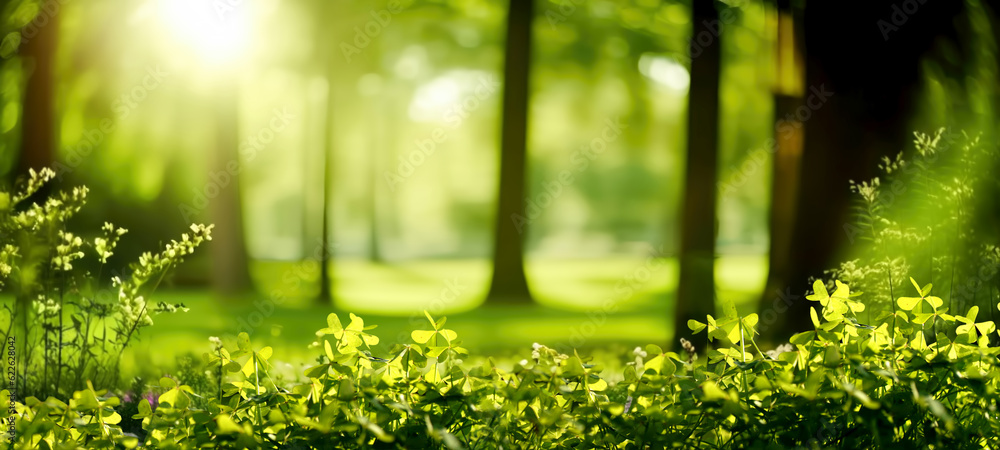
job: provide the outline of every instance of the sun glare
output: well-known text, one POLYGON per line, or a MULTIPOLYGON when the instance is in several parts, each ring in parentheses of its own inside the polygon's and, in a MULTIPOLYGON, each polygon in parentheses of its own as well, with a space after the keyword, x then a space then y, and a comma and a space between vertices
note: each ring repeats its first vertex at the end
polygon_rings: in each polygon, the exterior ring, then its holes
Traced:
POLYGON ((214 1, 196 0, 157 0, 157 14, 164 25, 176 40, 206 63, 213 66, 222 66, 231 65, 242 57, 248 45, 249 34, 248 0, 218 0, 214 1))

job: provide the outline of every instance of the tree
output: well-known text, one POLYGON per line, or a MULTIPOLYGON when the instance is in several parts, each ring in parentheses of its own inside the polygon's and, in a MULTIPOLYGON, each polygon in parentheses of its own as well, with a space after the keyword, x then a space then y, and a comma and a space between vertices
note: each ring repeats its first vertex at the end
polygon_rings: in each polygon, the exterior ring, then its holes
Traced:
POLYGON ((220 184, 217 197, 211 201, 210 212, 211 220, 216 226, 211 247, 212 259, 212 287, 219 293, 226 296, 245 294, 253 288, 249 271, 243 220, 240 179, 239 174, 227 168, 234 162, 239 162, 238 143, 238 84, 224 81, 219 86, 219 97, 215 99, 215 141, 216 147, 212 164, 213 182, 223 176, 229 177, 229 183, 225 185, 220 184))
POLYGON ((37 19, 26 28, 35 31, 30 37, 25 32, 24 57, 28 72, 23 107, 22 135, 17 173, 25 173, 30 169, 38 170, 45 167, 51 167, 55 161, 58 143, 58 129, 55 124, 54 75, 59 33, 59 14, 50 14, 46 11, 41 11, 49 20, 43 24, 37 19))
POLYGON ((496 222, 495 249, 493 259, 493 272, 487 302, 500 303, 524 303, 532 300, 524 272, 524 234, 527 230, 524 202, 526 165, 530 64, 534 0, 510 0, 505 57, 500 153, 500 175, 496 222))
POLYGON ((687 134, 687 153, 684 190, 681 215, 680 270, 674 316, 675 338, 688 336, 699 350, 704 349, 707 339, 704 333, 692 336, 687 324, 690 319, 703 321, 707 315, 715 312, 714 264, 716 234, 717 176, 721 47, 718 41, 706 46, 695 46, 697 37, 705 34, 720 38, 724 30, 714 31, 713 26, 723 27, 713 0, 694 0, 692 6, 693 26, 690 44, 691 55, 687 134))
POLYGON ((332 165, 335 134, 332 123, 335 98, 335 92, 332 65, 332 52, 327 51, 326 57, 328 61, 327 82, 327 98, 326 113, 324 117, 325 130, 321 163, 323 168, 322 181, 322 207, 321 246, 319 262, 320 278, 320 290, 316 302, 321 305, 330 305, 333 300, 332 290, 333 286, 331 263, 332 265, 332 256, 330 239, 331 231, 331 215, 330 204, 332 200, 332 165))
POLYGON ((818 278, 835 264, 850 241, 844 227, 851 222, 849 180, 863 180, 872 178, 881 157, 895 154, 909 146, 912 131, 909 122, 918 84, 921 59, 940 38, 956 40, 955 17, 963 10, 963 2, 922 2, 916 12, 907 13, 889 0, 869 1, 855 0, 846 3, 807 2, 804 11, 804 41, 806 52, 804 102, 797 107, 793 119, 802 124, 805 138, 799 173, 798 196, 793 200, 790 244, 783 250, 788 254, 771 256, 790 260, 786 273, 774 273, 760 306, 763 321, 775 311, 776 323, 768 329, 765 338, 777 342, 812 326, 808 317, 811 304, 804 297, 810 278, 818 278), (774 286, 795 296, 775 308, 774 286))
POLYGON ((796 118, 795 111, 803 105, 804 73, 802 49, 801 10, 792 9, 791 0, 778 0, 775 26, 777 37, 775 50, 774 115, 774 150, 769 225, 770 231, 768 276, 761 301, 763 306, 768 307, 773 311, 761 310, 760 330, 765 333, 777 317, 778 311, 784 311, 793 294, 783 285, 790 275, 794 263, 790 255, 792 229, 799 186, 800 167, 804 137, 803 123, 796 118))

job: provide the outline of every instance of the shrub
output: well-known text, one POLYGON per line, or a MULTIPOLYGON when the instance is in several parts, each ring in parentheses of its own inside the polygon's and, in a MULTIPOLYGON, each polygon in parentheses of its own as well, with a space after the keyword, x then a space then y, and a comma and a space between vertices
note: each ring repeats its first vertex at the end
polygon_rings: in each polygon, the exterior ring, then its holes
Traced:
POLYGON ((1000 287, 1000 277, 995 276, 1000 266, 1000 234, 996 222, 998 180, 992 175, 1000 160, 996 151, 976 138, 940 129, 933 134, 915 133, 915 151, 905 159, 902 153, 893 158, 884 158, 879 167, 883 176, 858 183, 851 181, 851 189, 856 195, 855 220, 843 225, 853 258, 830 271, 830 278, 840 279, 866 295, 869 313, 891 310, 893 301, 908 287, 907 276, 937 280, 942 298, 954 309, 964 311, 975 304, 992 316, 992 307, 1000 287))
POLYGON ((252 347, 247 334, 240 334, 236 348, 225 348, 217 339, 205 361, 219 374, 217 396, 209 398, 169 378, 162 378, 155 409, 148 399, 139 400, 134 414, 146 433, 141 440, 120 431, 119 399, 90 387, 74 394, 69 403, 31 398, 15 405, 18 448, 54 448, 61 446, 179 448, 611 448, 634 449, 678 447, 693 448, 989 448, 998 445, 998 351, 986 337, 997 331, 991 322, 979 322, 977 306, 962 315, 949 315, 941 300, 913 281, 915 296, 897 298, 895 308, 865 325, 856 316, 866 308, 843 282, 830 294, 819 281, 808 299, 822 305, 822 313, 812 310, 814 330, 793 336, 781 352, 770 356, 755 344, 756 314, 689 322, 694 332, 705 332, 718 347, 709 351, 706 362, 651 346, 637 351, 622 373, 603 377, 601 367, 575 353, 569 356, 537 343, 530 357, 504 369, 490 359, 471 365, 456 333, 428 315, 427 329, 412 331, 410 342, 396 345, 389 354, 377 356, 370 351, 379 340, 361 318, 352 314, 346 327, 337 314, 330 314, 315 343, 318 363, 305 370, 303 382, 283 386, 272 377, 272 349, 252 347))
POLYGON ((87 240, 67 230, 67 222, 86 204, 87 187, 77 187, 67 192, 60 192, 39 203, 35 201, 44 185, 56 176, 49 168, 39 172, 31 171, 26 183, 13 193, 0 191, 0 287, 13 301, 0 304, 0 329, 5 343, 11 337, 17 346, 16 385, 18 393, 38 396, 65 395, 84 388, 88 379, 102 386, 117 386, 120 355, 136 338, 144 328, 153 324, 152 315, 186 310, 183 306, 151 302, 149 297, 168 272, 205 241, 211 239, 211 226, 192 225, 190 233, 182 234, 180 241, 172 241, 157 254, 145 253, 130 268, 130 273, 110 277, 111 287, 104 284, 105 266, 120 239, 128 231, 106 222, 97 236, 87 240), (98 261, 100 269, 95 275, 80 267, 79 260, 90 256, 98 261))

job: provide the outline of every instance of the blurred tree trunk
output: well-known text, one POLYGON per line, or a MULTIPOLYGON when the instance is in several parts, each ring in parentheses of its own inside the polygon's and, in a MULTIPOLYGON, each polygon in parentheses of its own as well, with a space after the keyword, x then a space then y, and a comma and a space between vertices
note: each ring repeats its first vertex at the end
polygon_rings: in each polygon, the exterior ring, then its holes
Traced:
MULTIPOLYGON (((384 140, 382 133, 373 133, 374 137, 369 152, 369 169, 370 173, 369 192, 370 197, 369 212, 369 235, 368 248, 369 260, 374 263, 382 263, 379 235, 379 185, 380 181, 379 172, 380 155, 382 151, 384 140)), ((375 114, 372 115, 373 123, 381 125, 385 122, 382 120, 381 109, 377 109, 375 114)), ((381 100, 372 98, 371 102, 375 103, 381 100)), ((380 126, 379 129, 387 129, 380 126)))
POLYGON ((690 319, 705 321, 707 314, 715 314, 714 260, 717 223, 717 179, 720 69, 721 65, 721 42, 714 42, 704 46, 695 44, 698 35, 709 34, 720 40, 725 31, 713 32, 714 26, 723 27, 713 0, 693 0, 693 27, 690 43, 691 59, 691 79, 688 104, 687 147, 684 194, 681 216, 680 271, 674 315, 674 338, 670 343, 675 346, 679 338, 687 337, 699 351, 704 351, 707 340, 705 332, 692 336, 687 324, 690 319))
POLYGON ((253 288, 249 272, 244 227, 240 177, 230 169, 234 163, 239 165, 238 110, 238 83, 230 79, 219 81, 219 96, 215 99, 216 139, 216 146, 209 183, 218 185, 218 196, 210 202, 210 217, 215 226, 211 248, 212 256, 212 285, 217 292, 225 296, 235 296, 248 293, 253 288))
MULTIPOLYGON (((45 26, 31 26, 38 31, 23 44, 21 56, 24 60, 26 81, 23 101, 20 145, 14 169, 10 174, 11 181, 33 169, 52 167, 55 161, 59 139, 56 126, 54 93, 55 89, 55 58, 58 48, 59 18, 57 13, 45 26)), ((18 330, 13 334, 27 337, 33 326, 32 301, 37 295, 33 287, 26 283, 18 283, 14 286, 16 299, 13 314, 21 319, 18 330)), ((29 347, 25 348, 22 344, 17 350, 21 356, 21 371, 15 374, 15 388, 26 395, 40 395, 41 393, 27 392, 26 371, 37 349, 29 347)), ((37 270, 40 263, 28 257, 21 265, 22 269, 29 272, 37 270)), ((30 200, 41 200, 52 188, 52 183, 48 183, 30 200)))
POLYGON ((338 53, 335 29, 329 22, 338 16, 337 5, 333 2, 320 1, 318 6, 319 12, 316 24, 318 35, 321 41, 318 47, 323 53, 322 65, 326 82, 326 101, 323 121, 324 135, 322 157, 320 161, 322 168, 322 209, 320 248, 317 252, 311 252, 310 255, 319 255, 319 293, 315 302, 321 306, 332 306, 334 301, 333 258, 331 237, 332 233, 332 214, 331 203, 333 199, 333 167, 336 135, 334 125, 336 102, 335 77, 337 66, 334 59, 338 53))
POLYGON ((761 301, 762 308, 759 330, 766 334, 776 320, 780 311, 784 311, 791 296, 800 293, 789 293, 787 287, 783 285, 790 276, 794 262, 791 258, 791 239, 797 198, 799 194, 800 167, 804 141, 803 123, 794 117, 796 109, 803 104, 802 98, 805 80, 802 46, 803 42, 801 12, 793 9, 790 0, 777 0, 777 15, 773 23, 776 36, 774 96, 774 150, 769 223, 770 231, 768 276, 761 301))
POLYGON ((524 202, 526 165, 530 66, 534 0, 511 0, 508 17, 505 57, 500 156, 500 169, 499 192, 492 280, 487 298, 487 303, 526 303, 531 301, 531 295, 526 280, 524 266, 524 235, 527 231, 524 202))
POLYGON ((326 113, 324 117, 325 133, 321 163, 323 168, 322 181, 322 205, 321 248, 319 252, 320 286, 319 294, 316 301, 318 305, 327 306, 333 303, 332 255, 330 238, 332 225, 331 217, 332 185, 333 171, 332 167, 335 137, 333 122, 335 103, 335 91, 333 53, 331 48, 326 51, 327 69, 327 90, 326 113))
POLYGON ((15 177, 19 174, 25 174, 30 169, 38 170, 47 167, 51 168, 56 158, 58 142, 58 130, 56 126, 54 93, 55 89, 55 57, 57 52, 59 32, 59 14, 40 13, 49 16, 46 25, 30 25, 31 29, 38 30, 33 37, 26 36, 22 54, 26 64, 27 80, 23 108, 21 144, 15 177))
POLYGON ((812 327, 809 317, 810 302, 804 298, 811 277, 823 277, 823 272, 835 265, 851 243, 844 226, 851 222, 849 180, 866 180, 875 176, 878 162, 882 156, 894 155, 911 147, 910 117, 919 79, 921 58, 940 37, 955 40, 955 18, 963 9, 963 2, 921 2, 916 12, 903 16, 893 13, 899 6, 888 0, 851 0, 846 2, 806 2, 803 24, 806 56, 804 100, 795 111, 794 121, 802 124, 805 137, 799 180, 799 193, 792 208, 791 240, 786 255, 771 255, 789 260, 787 273, 774 273, 760 307, 763 322, 770 309, 775 311, 776 320, 764 337, 773 342, 786 339, 792 334, 812 327), (775 307, 774 288, 793 295, 775 307))

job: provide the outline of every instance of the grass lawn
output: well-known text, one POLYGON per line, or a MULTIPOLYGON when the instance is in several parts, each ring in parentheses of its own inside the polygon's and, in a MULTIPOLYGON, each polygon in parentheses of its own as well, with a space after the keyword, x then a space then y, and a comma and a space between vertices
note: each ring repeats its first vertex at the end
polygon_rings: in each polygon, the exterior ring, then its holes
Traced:
MULTIPOLYGON (((383 350, 407 337, 409 332, 427 324, 420 311, 428 310, 437 317, 448 315, 447 327, 455 330, 466 347, 478 355, 528 354, 533 341, 555 347, 560 345, 619 353, 647 343, 665 344, 672 332, 671 313, 677 273, 676 260, 666 259, 647 266, 645 259, 614 259, 534 261, 528 264, 529 282, 538 303, 526 306, 482 305, 489 277, 489 261, 479 260, 437 260, 378 265, 365 261, 339 261, 335 271, 336 306, 317 305, 313 299, 317 277, 316 265, 282 262, 259 262, 253 267, 254 277, 263 295, 235 300, 220 300, 205 290, 161 290, 153 301, 182 302, 191 309, 188 313, 153 317, 157 325, 146 330, 141 341, 125 355, 132 369, 154 365, 170 367, 178 354, 193 352, 200 355, 209 349, 208 336, 233 336, 239 331, 251 331, 255 347, 270 345, 282 361, 307 361, 317 352, 307 348, 316 330, 325 327, 325 317, 336 311, 346 325, 349 311, 360 315, 367 325, 379 325, 373 333, 381 337, 383 350), (283 301, 268 301, 276 293, 283 301), (605 313, 604 304, 611 305, 613 312, 605 313)), ((718 295, 733 299, 741 313, 753 312, 766 274, 766 258, 759 256, 728 256, 717 260, 718 295)))

